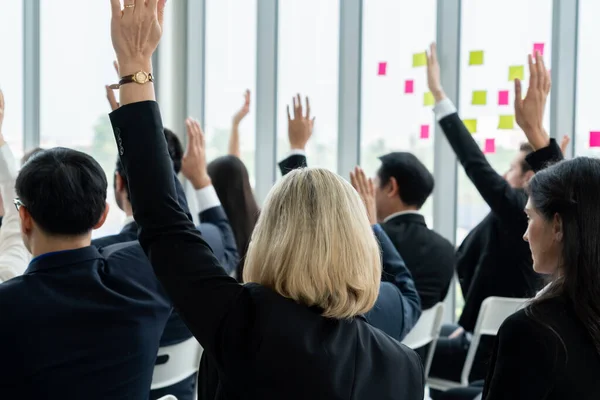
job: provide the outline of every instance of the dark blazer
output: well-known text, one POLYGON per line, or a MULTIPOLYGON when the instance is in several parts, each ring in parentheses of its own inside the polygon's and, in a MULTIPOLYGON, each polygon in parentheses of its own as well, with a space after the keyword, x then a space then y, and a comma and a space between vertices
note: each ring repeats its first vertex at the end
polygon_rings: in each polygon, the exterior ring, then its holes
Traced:
MULTIPOLYGON (((475 229, 473 234, 462 243, 457 253, 457 270, 462 287, 466 289, 465 304, 459 323, 466 331, 473 331, 482 302, 488 297, 495 296, 519 298, 532 297, 542 286, 542 277, 533 271, 530 247, 522 238, 527 226, 527 218, 524 212, 527 196, 524 190, 512 188, 491 166, 456 112, 440 120, 439 124, 468 176, 491 209, 490 214, 475 229)), ((560 150, 554 141, 550 154, 560 150)), ((551 160, 542 158, 537 162, 544 164, 551 160)), ((541 155, 549 157, 544 151, 541 155)))
POLYGON ((75 250, 46 254, 33 259, 24 274, 0 285, 0 343, 4 343, 2 354, 3 367, 0 376, 0 392, 3 399, 114 399, 147 399, 160 338, 171 309, 170 301, 147 263, 140 263, 130 246, 117 245, 100 250, 93 246, 75 250))
POLYGON ((110 115, 117 141, 122 143, 121 159, 128 175, 135 218, 140 226, 139 241, 150 260, 157 275, 191 330, 216 365, 222 382, 217 398, 275 399, 396 399, 400 395, 409 400, 423 399, 423 369, 417 354, 359 318, 340 320, 324 318, 318 310, 304 306, 281 296, 268 288, 257 284, 240 285, 223 270, 198 231, 177 202, 171 164, 164 139, 163 128, 157 103, 148 101, 123 106, 110 115))
POLYGON ((563 297, 558 297, 530 306, 533 316, 524 310, 519 311, 505 320, 498 333, 486 383, 483 398, 489 400, 562 400, 567 399, 590 400, 600 399, 600 357, 588 331, 577 316, 571 302, 563 297))

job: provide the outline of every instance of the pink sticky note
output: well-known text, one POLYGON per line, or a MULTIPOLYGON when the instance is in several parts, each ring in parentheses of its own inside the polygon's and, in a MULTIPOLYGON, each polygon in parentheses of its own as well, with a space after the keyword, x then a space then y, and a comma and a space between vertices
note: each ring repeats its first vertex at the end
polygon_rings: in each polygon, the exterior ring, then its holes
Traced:
POLYGON ((421 125, 420 132, 420 138, 423 139, 428 139, 429 137, 430 130, 430 126, 428 125, 421 125))
POLYGON ((378 66, 378 75, 383 76, 385 76, 387 71, 387 62, 380 62, 378 66))
POLYGON ((484 152, 484 153, 488 154, 495 153, 495 138, 485 139, 484 152))
POLYGON ((545 45, 544 43, 534 43, 533 50, 533 54, 534 58, 536 56, 536 52, 539 52, 543 57, 544 53, 544 49, 545 45))
POLYGON ((592 131, 590 132, 589 147, 600 147, 600 131, 592 131))
POLYGON ((410 94, 414 93, 414 81, 412 80, 405 80, 405 92, 406 94, 410 94))
POLYGON ((509 93, 507 90, 503 90, 498 92, 498 105, 508 105, 509 103, 509 93))

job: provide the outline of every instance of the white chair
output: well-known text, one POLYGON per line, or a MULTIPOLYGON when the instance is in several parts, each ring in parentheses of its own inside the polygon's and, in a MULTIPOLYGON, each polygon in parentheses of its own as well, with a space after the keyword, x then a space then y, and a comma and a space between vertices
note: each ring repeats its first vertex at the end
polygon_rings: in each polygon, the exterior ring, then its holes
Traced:
POLYGON ((407 335, 402 342, 404 344, 412 349, 417 349, 429 344, 430 344, 427 354, 426 360, 424 360, 424 371, 426 379, 428 376, 436 345, 440 332, 443 320, 444 312, 444 303, 440 302, 430 309, 423 311, 417 323, 407 335))
POLYGON ((454 388, 468 386, 469 382, 469 377, 478 346, 482 335, 497 335, 499 329, 504 320, 524 306, 529 299, 506 298, 500 297, 488 297, 482 304, 478 317, 476 325, 461 375, 461 381, 459 382, 436 378, 428 378, 428 384, 430 388, 438 390, 444 391, 454 388))
POLYGON ((175 396, 171 395, 167 395, 167 396, 162 397, 159 399, 157 400, 178 400, 175 396))
POLYGON ((167 361, 154 367, 151 390, 161 389, 175 384, 197 373, 199 368, 199 363, 203 349, 194 337, 176 345, 161 347, 158 351, 158 357, 164 356, 168 357, 167 361))

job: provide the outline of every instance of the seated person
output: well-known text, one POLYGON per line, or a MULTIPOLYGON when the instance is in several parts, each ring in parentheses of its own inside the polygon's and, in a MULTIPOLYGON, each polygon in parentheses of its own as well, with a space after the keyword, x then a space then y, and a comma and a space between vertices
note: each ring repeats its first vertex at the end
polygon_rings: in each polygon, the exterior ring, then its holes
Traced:
POLYGON ((23 240, 27 248, 34 257, 24 274, 0 285, 0 341, 6 345, 2 353, 6 367, 0 375, 0 392, 3 398, 38 399, 42 398, 81 399, 147 399, 160 338, 171 310, 171 304, 161 285, 147 265, 131 254, 129 247, 99 250, 91 244, 91 232, 104 224, 108 209, 106 201, 107 181, 102 168, 92 157, 80 152, 63 148, 55 148, 38 153, 23 166, 16 181, 16 206, 20 215, 23 240))

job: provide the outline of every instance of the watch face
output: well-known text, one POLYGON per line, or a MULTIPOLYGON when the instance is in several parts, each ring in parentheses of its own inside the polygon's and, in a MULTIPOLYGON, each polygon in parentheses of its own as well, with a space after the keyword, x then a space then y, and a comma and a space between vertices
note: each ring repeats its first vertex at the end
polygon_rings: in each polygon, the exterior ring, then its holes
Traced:
POLYGON ((140 71, 135 74, 135 79, 137 83, 145 83, 148 79, 148 77, 146 73, 142 71, 140 71))

